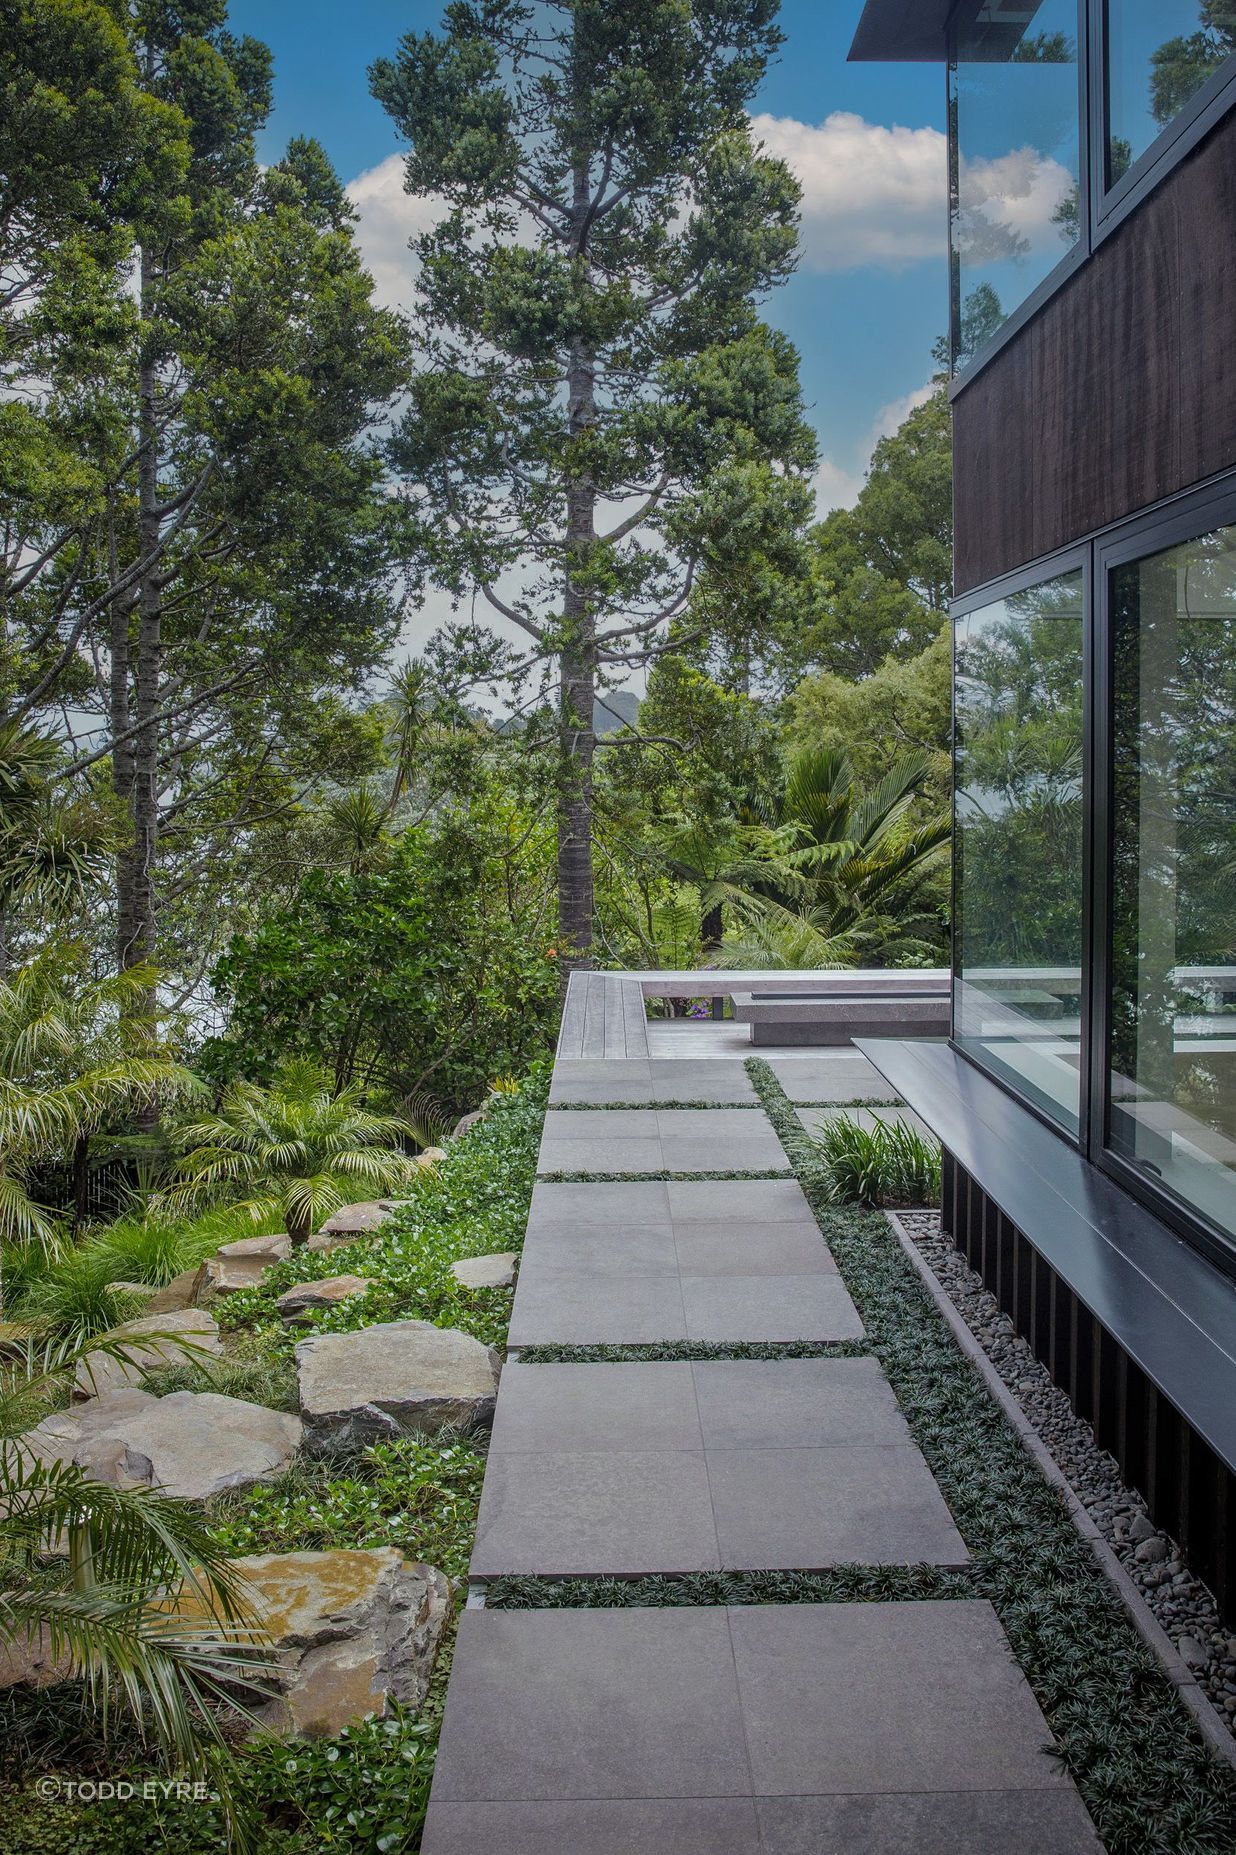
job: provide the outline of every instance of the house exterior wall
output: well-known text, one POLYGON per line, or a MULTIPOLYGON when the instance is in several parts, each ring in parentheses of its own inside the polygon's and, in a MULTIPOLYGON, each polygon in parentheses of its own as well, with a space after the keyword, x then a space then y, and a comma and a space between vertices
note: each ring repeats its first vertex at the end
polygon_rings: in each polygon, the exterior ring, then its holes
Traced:
POLYGON ((1014 337, 957 391, 954 402, 955 590, 959 596, 1236 466, 1236 112, 1228 115, 1014 337))

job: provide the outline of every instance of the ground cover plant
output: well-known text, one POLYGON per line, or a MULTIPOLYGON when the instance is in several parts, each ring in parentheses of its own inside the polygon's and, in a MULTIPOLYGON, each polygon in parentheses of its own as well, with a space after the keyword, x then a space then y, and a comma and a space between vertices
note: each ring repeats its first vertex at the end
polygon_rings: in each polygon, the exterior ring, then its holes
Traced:
POLYGON ((939 1143, 898 1120, 876 1120, 868 1127, 848 1113, 838 1113, 826 1119, 813 1139, 831 1180, 834 1194, 839 1201, 869 1207, 937 1204, 941 1188, 941 1159, 939 1143))
MULTIPOLYGON (((304 1252, 273 1272, 270 1282, 215 1305, 227 1328, 225 1358, 161 1368, 149 1381, 153 1390, 217 1388, 272 1403, 286 1402, 294 1390, 289 1356, 296 1337, 285 1334, 274 1305, 282 1284, 336 1273, 353 1261, 375 1280, 371 1294, 318 1317, 317 1326, 340 1331, 409 1315, 464 1329, 495 1345, 505 1340, 510 1290, 463 1291, 449 1274, 455 1258, 521 1247, 533 1185, 548 1081, 539 1073, 522 1085, 495 1091, 482 1118, 433 1170, 419 1171, 412 1199, 379 1231, 333 1253, 304 1252)), ((390 1545, 462 1579, 469 1559, 484 1467, 482 1439, 447 1434, 382 1442, 350 1455, 306 1458, 279 1479, 211 1503, 186 1518, 220 1555, 390 1545)), ((245 1753, 240 1772, 258 1823, 254 1848, 261 1855, 405 1855, 419 1844, 450 1660, 451 1639, 441 1645, 429 1697, 416 1715, 396 1709, 390 1719, 365 1721, 332 1741, 262 1741, 245 1753)), ((225 1843, 217 1812, 209 1806, 173 1802, 126 1811, 122 1804, 41 1802, 31 1788, 40 1775, 145 1779, 151 1775, 152 1754, 135 1735, 104 1734, 73 1690, 0 1690, 0 1816, 13 1855, 144 1855, 154 1842, 182 1855, 222 1855, 225 1843)))
POLYGON ((746 1065, 864 1322, 869 1349, 879 1360, 972 1555, 972 1590, 991 1600, 1110 1855, 1223 1855, 1236 1845, 1236 1775, 1208 1754, 1196 1727, 1070 1520, 1059 1494, 1042 1478, 939 1315, 885 1218, 870 1211, 835 1204, 830 1175, 769 1065, 755 1058, 746 1065))

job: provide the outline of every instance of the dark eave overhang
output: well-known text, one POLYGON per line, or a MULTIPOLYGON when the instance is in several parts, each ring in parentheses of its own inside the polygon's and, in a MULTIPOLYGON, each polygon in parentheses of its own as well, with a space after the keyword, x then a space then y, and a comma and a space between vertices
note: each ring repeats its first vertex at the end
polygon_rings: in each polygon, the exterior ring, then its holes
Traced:
POLYGON ((894 62, 946 62, 946 28, 955 0, 867 0, 849 54, 849 61, 894 62))

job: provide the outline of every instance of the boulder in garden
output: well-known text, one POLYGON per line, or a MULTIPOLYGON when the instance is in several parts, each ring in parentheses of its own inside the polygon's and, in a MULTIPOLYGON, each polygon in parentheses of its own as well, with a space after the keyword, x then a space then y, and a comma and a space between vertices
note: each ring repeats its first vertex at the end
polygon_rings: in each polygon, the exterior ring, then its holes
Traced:
POLYGON ((86 1354, 77 1367, 74 1386, 74 1398, 88 1399, 122 1387, 140 1384, 147 1372, 168 1365, 204 1363, 208 1358, 218 1356, 222 1349, 218 1328, 210 1314, 201 1309, 192 1308, 164 1313, 148 1314, 114 1328, 111 1338, 122 1343, 127 1358, 123 1359, 96 1350, 86 1354))
POLYGON ((333 1307, 368 1290, 369 1280, 351 1273, 293 1286, 278 1298, 276 1305, 284 1323, 290 1325, 312 1312, 333 1307))
POLYGON ((292 1251, 291 1239, 285 1232, 272 1235, 241 1239, 224 1245, 205 1263, 205 1287, 211 1294, 224 1295, 257 1286, 271 1267, 289 1257, 292 1251))
POLYGON ((515 1251, 488 1255, 460 1259, 451 1264, 452 1275, 461 1286, 472 1289, 509 1287, 513 1284, 517 1259, 515 1251))
POLYGON ((149 1486, 177 1499, 204 1500, 228 1490, 249 1487, 287 1469, 303 1434, 298 1416, 215 1393, 177 1392, 161 1398, 131 1386, 107 1392, 69 1410, 52 1415, 20 1438, 19 1451, 40 1460, 75 1463, 93 1478, 121 1487, 149 1486))
POLYGON ((315 1335, 297 1344, 296 1354, 301 1410, 307 1441, 363 1445, 379 1437, 431 1433, 448 1424, 462 1426, 490 1418, 495 1404, 499 1366, 496 1354, 471 1336, 420 1319, 375 1324, 350 1333, 315 1335))

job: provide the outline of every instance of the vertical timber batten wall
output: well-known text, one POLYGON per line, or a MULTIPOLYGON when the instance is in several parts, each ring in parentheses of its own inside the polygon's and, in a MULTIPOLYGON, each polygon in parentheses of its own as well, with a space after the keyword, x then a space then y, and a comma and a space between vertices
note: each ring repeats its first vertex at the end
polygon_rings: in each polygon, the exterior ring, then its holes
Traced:
POLYGON ((971 1175, 945 1150, 943 1158, 943 1228, 1042 1364, 1103 1447, 1113 1455, 1125 1480, 1143 1496, 1153 1521, 1178 1541, 1193 1570, 1210 1586, 1226 1619, 1236 1615, 1236 1478, 971 1175))

